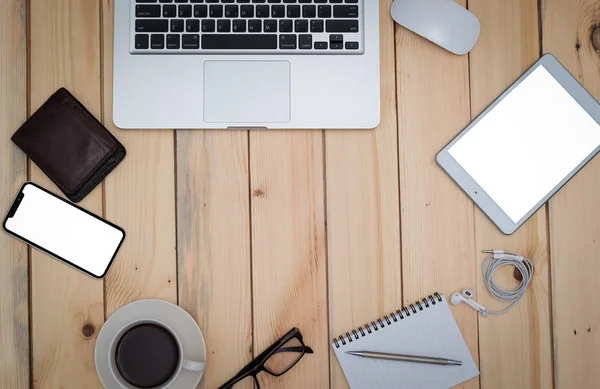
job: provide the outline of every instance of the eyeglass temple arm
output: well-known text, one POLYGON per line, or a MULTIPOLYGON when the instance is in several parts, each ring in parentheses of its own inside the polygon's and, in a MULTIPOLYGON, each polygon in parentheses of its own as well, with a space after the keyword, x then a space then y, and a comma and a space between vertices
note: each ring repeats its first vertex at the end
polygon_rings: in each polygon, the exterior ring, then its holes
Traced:
POLYGON ((229 389, 233 388, 233 384, 234 385, 243 379, 247 378, 247 377, 252 375, 252 372, 255 366, 256 365, 252 363, 253 361, 250 363, 243 368, 233 377, 224 384, 217 389, 229 389))
POLYGON ((232 389, 235 384, 239 382, 243 379, 247 378, 246 372, 241 372, 239 373, 224 384, 217 389, 232 389))
POLYGON ((304 352, 310 354, 314 353, 314 352, 310 347, 306 346, 296 346, 292 347, 283 347, 275 350, 274 353, 275 354, 283 352, 295 352, 299 353, 304 352))

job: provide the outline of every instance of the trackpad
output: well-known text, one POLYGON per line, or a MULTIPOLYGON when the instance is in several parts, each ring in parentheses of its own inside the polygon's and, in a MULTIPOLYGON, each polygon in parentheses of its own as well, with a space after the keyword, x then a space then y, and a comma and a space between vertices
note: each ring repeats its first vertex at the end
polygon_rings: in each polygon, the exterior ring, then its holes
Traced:
POLYGON ((286 61, 207 61, 204 65, 204 122, 219 123, 286 123, 290 121, 290 63, 286 61))

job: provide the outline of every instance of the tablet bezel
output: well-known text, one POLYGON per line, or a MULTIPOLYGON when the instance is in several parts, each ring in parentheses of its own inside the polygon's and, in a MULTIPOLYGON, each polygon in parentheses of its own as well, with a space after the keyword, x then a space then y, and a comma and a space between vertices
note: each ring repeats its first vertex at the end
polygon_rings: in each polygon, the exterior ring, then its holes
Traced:
POLYGON ((436 159, 441 168, 445 170, 458 185, 497 226, 505 234, 510 235, 523 224, 586 164, 600 151, 600 146, 595 149, 528 212, 516 223, 506 214, 449 153, 448 150, 479 122, 489 112, 538 67, 543 66, 594 120, 600 125, 600 104, 585 89, 560 63, 552 54, 545 54, 464 129, 447 145, 438 153, 436 159))

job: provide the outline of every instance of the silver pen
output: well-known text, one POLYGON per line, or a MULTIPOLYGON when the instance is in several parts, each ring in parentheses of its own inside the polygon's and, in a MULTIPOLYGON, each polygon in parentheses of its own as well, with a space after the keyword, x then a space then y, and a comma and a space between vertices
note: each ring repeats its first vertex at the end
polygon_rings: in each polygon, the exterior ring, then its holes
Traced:
POLYGON ((420 356, 416 356, 396 354, 383 353, 379 352, 359 351, 348 351, 345 353, 349 354, 367 358, 381 359, 399 361, 418 363, 432 364, 441 365, 462 365, 461 361, 443 358, 428 357, 420 356))

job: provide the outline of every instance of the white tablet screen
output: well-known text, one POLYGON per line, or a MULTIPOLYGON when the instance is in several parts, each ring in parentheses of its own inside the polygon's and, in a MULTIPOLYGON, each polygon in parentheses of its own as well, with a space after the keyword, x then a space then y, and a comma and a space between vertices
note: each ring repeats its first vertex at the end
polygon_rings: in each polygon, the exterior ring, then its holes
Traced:
POLYGON ((520 220, 600 145, 600 126, 571 96, 541 64, 447 151, 506 214, 516 223, 520 220))

